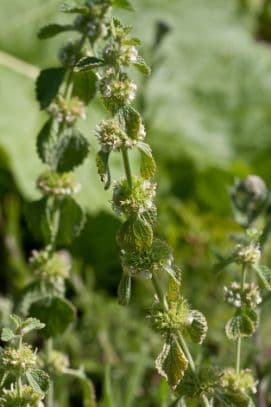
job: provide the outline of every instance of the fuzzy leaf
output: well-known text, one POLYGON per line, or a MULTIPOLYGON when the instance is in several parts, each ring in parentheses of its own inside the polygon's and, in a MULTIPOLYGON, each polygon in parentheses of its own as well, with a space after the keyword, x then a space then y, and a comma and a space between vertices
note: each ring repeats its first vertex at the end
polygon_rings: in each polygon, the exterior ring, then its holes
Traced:
POLYGON ((124 9, 131 11, 134 11, 134 9, 131 3, 129 2, 131 1, 125 0, 113 0, 113 7, 124 9))
POLYGON ((27 318, 22 324, 22 332, 24 335, 34 330, 39 330, 44 328, 45 326, 45 324, 40 322, 40 320, 30 317, 32 318, 27 318))
POLYGON ((140 168, 141 176, 146 179, 152 178, 154 176, 156 169, 156 164, 152 154, 152 151, 149 145, 143 142, 138 142, 137 146, 140 151, 141 159, 140 164, 140 168))
POLYGON ((90 71, 88 72, 80 72, 74 73, 73 80, 73 96, 76 96, 87 105, 94 97, 96 93, 97 78, 94 72, 90 71))
POLYGON ((46 393, 49 387, 50 383, 50 379, 48 374, 44 371, 40 369, 32 369, 31 371, 27 371, 26 373, 26 377, 29 384, 36 392, 42 394, 46 393))
POLYGON ((59 140, 55 147, 55 160, 56 168, 58 172, 65 172, 73 170, 77 166, 81 165, 87 156, 89 151, 89 142, 78 130, 74 129, 68 129, 62 136, 59 140))
POLYGON ((22 319, 17 315, 15 314, 11 314, 10 317, 11 320, 16 328, 16 329, 20 327, 21 327, 22 323, 22 319))
POLYGON ((75 321, 75 309, 73 305, 69 301, 62 297, 58 296, 46 296, 41 298, 35 302, 33 302, 30 308, 30 314, 36 317, 40 320, 46 324, 46 325, 42 332, 46 338, 53 337, 62 334, 68 327, 71 323, 75 321))
POLYGON ((61 67, 56 68, 50 68, 42 70, 39 75, 36 82, 36 96, 42 110, 48 107, 54 98, 57 94, 61 84, 63 81, 65 74, 65 69, 61 67))
POLYGON ((117 239, 120 247, 129 250, 133 250, 144 251, 148 247, 152 246, 153 236, 153 231, 151 225, 143 218, 138 216, 138 217, 127 220, 121 227, 118 233, 117 239))
POLYGON ((124 118, 127 135, 132 139, 137 139, 141 126, 142 123, 140 115, 133 107, 129 106, 128 106, 122 109, 122 111, 123 118, 124 118))
POLYGON ((104 65, 104 61, 101 59, 97 58, 93 56, 84 56, 86 57, 82 57, 76 64, 74 68, 74 71, 77 72, 88 71, 98 67, 100 67, 104 65))
POLYGON ((51 230, 49 212, 48 214, 47 198, 43 198, 39 200, 27 203, 26 203, 24 211, 28 227, 30 231, 33 235, 36 240, 40 242, 49 243, 51 236, 52 232, 51 230))
POLYGON ((99 176, 100 176, 101 180, 104 184, 105 185, 104 187, 106 191, 110 186, 111 182, 111 176, 109 166, 109 159, 110 153, 101 150, 97 153, 96 158, 96 164, 99 176))
POLYGON ((55 36, 63 32, 70 31, 74 29, 73 26, 69 25, 51 24, 50 24, 41 28, 38 34, 38 38, 41 39, 47 39, 55 36))
POLYGON ((256 265, 252 268, 254 268, 259 278, 267 289, 270 291, 271 289, 271 271, 267 266, 261 265, 256 265))
POLYGON ((242 312, 242 313, 236 315, 230 319, 226 325, 225 329, 227 337, 231 340, 236 340, 239 338, 243 337, 250 336, 254 333, 255 329, 255 325, 251 319, 246 313, 242 312))
POLYGON ((203 342, 205 338, 207 333, 208 327, 207 321, 204 315, 200 312, 196 310, 191 310, 190 315, 193 319, 192 323, 187 328, 187 330, 193 342, 201 344, 203 342))
POLYGON ((174 390, 184 375, 185 371, 188 366, 188 362, 182 350, 176 342, 177 341, 173 340, 169 343, 165 343, 161 352, 157 358, 155 362, 155 366, 161 376, 165 377, 170 385, 174 390))
POLYGON ((127 273, 123 273, 118 287, 118 295, 119 303, 122 305, 128 305, 130 301, 131 293, 131 277, 127 273))
POLYGON ((1 336, 1 340, 5 342, 8 342, 12 340, 13 338, 14 340, 15 335, 11 329, 7 328, 3 328, 2 331, 1 336))
POLYGON ((170 309, 171 307, 171 305, 176 303, 179 301, 180 297, 180 292, 181 282, 178 280, 169 275, 167 291, 167 298, 169 305, 170 309))
POLYGON ((139 56, 137 57, 137 61, 133 64, 137 69, 139 71, 143 74, 147 76, 150 75, 151 71, 150 67, 147 65, 143 57, 139 56))
POLYGON ((43 163, 49 164, 49 165, 53 163, 53 150, 54 142, 52 139, 52 128, 53 122, 50 118, 49 120, 45 122, 45 123, 41 129, 37 137, 37 151, 39 156, 43 163))
POLYGON ((60 206, 60 210, 59 225, 57 237, 57 243, 60 245, 70 245, 74 238, 78 236, 83 228, 85 219, 83 210, 77 202, 71 197, 67 197, 61 201, 60 206))

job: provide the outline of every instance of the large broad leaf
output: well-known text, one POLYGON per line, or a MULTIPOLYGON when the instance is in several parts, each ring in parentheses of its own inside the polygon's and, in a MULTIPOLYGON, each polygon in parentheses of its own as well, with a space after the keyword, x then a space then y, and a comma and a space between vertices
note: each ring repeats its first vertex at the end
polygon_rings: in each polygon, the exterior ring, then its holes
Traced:
POLYGON ((33 316, 37 318, 42 322, 46 324, 45 328, 42 330, 42 334, 46 337, 53 337, 62 334, 75 319, 76 315, 74 306, 69 301, 62 297, 58 296, 46 296, 41 298, 35 302, 31 305, 29 313, 33 316))
POLYGON ((271 271, 267 266, 263 265, 257 265, 253 266, 259 278, 266 288, 267 289, 270 291, 271 289, 271 271))
POLYGON ((146 179, 148 179, 154 176, 156 169, 156 164, 152 154, 152 151, 149 145, 143 142, 138 142, 137 146, 139 150, 141 155, 140 166, 140 172, 142 177, 146 179))
POLYGON ((63 81, 65 74, 65 69, 61 67, 55 68, 50 68, 42 70, 39 75, 36 82, 36 96, 42 110, 48 107, 54 98, 57 94, 61 84, 63 81))
POLYGON ((60 206, 59 226, 58 231, 56 242, 60 245, 69 245, 80 233, 83 227, 85 219, 83 210, 77 202, 71 197, 67 197, 61 201, 60 206))
POLYGON ((28 227, 31 232, 36 240, 41 242, 48 243, 50 242, 52 232, 50 224, 50 217, 48 211, 47 198, 43 198, 39 200, 25 204, 25 215, 28 227))
POLYGON ((188 362, 182 350, 179 345, 174 339, 169 342, 165 343, 161 352, 157 358, 155 362, 156 369, 158 370, 159 374, 166 378, 170 385, 174 388, 176 387, 184 375, 185 371, 188 366, 188 362))
POLYGON ((50 24, 49 24, 41 28, 38 34, 38 38, 41 39, 47 39, 55 36, 61 33, 68 31, 74 30, 73 26, 71 25, 50 24))
POLYGON ((50 379, 48 374, 44 371, 40 369, 33 369, 31 370, 26 372, 26 374, 27 380, 30 386, 37 392, 41 394, 42 394, 46 393, 49 387, 50 383, 50 379))
POLYGON ((77 96, 78 97, 87 105, 94 98, 96 91, 97 82, 97 78, 94 72, 90 71, 91 72, 78 72, 74 73, 73 80, 73 96, 77 96))
POLYGON ((78 130, 74 129, 68 129, 61 137, 55 146, 55 162, 56 168, 58 172, 65 172, 73 170, 77 166, 81 165, 87 156, 89 151, 89 142, 78 130))

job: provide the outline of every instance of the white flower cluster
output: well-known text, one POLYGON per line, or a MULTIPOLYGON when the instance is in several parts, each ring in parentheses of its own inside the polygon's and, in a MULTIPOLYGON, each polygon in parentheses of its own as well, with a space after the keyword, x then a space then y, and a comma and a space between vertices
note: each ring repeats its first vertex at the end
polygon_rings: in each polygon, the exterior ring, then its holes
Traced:
POLYGON ((53 172, 47 172, 41 175, 37 180, 37 187, 46 195, 53 195, 59 197, 61 197, 73 195, 79 192, 81 188, 80 184, 76 182, 72 173, 64 173, 60 174, 53 172))
POLYGON ((81 118, 82 119, 86 119, 86 109, 84 103, 77 97, 73 97, 68 100, 58 95, 58 98, 49 106, 48 111, 54 118, 58 123, 65 123, 69 126, 73 125, 77 119, 81 118))
POLYGON ((108 70, 103 77, 100 82, 100 91, 103 98, 108 99, 120 107, 126 104, 130 104, 135 98, 136 94, 137 86, 134 81, 128 79, 127 75, 124 74, 123 73, 119 80, 113 77, 111 70, 108 70))
POLYGON ((29 262, 36 276, 49 283, 54 284, 60 284, 69 277, 69 273, 71 268, 71 260, 68 252, 63 250, 52 255, 50 255, 47 249, 38 251, 33 250, 29 262))
POLYGON ((31 386, 25 385, 21 386, 20 394, 20 398, 18 398, 18 393, 19 395, 17 384, 12 383, 9 389, 3 389, 3 393, 0 399, 0 403, 1 407, 15 407, 19 406, 36 407, 44 407, 43 401, 41 401, 44 397, 44 395, 35 391, 31 386))
POLYGON ((260 247, 258 243, 253 241, 246 245, 242 245, 238 244, 236 248, 237 257, 237 261, 242 264, 251 265, 257 265, 261 257, 261 252, 260 247))
POLYGON ((229 287, 224 287, 225 300, 228 304, 232 305, 236 308, 240 308, 245 305, 250 307, 250 308, 254 309, 263 301, 260 295, 259 288, 254 284, 245 284, 243 290, 241 290, 241 286, 237 282, 233 282, 229 287))
POLYGON ((121 44, 114 43, 110 43, 104 48, 103 53, 104 60, 107 62, 115 64, 118 63, 121 65, 125 66, 129 66, 136 63, 138 58, 138 51, 136 47, 132 45, 119 43, 121 44))
POLYGON ((33 351, 30 345, 26 344, 22 344, 20 348, 16 349, 12 347, 8 347, 4 349, 1 355, 1 363, 8 371, 17 372, 22 371, 26 371, 36 367, 38 359, 36 352, 33 351))
POLYGON ((101 146, 104 151, 116 151, 123 147, 129 147, 129 144, 133 142, 133 140, 130 140, 114 120, 104 120, 95 128, 95 134, 101 146))

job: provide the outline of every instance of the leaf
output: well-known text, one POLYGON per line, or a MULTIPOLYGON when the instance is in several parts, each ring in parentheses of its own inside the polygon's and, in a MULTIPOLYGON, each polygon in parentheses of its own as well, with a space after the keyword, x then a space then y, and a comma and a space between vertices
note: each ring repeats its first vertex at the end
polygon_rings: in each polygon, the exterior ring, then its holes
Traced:
POLYGON ((187 328, 187 330, 193 342, 200 344, 204 341, 205 338, 207 333, 208 327, 207 321, 204 315, 200 312, 196 310, 192 310, 189 315, 189 317, 193 318, 192 323, 187 328))
POLYGON ((139 56, 137 57, 137 61, 133 64, 137 69, 139 71, 143 74, 147 76, 151 74, 151 69, 146 63, 143 57, 139 56))
POLYGON ((65 172, 73 170, 77 166, 81 165, 87 156, 89 151, 89 143, 87 139, 76 129, 72 128, 67 130, 61 137, 55 146, 55 162, 56 168, 58 172, 65 172))
POLYGON ((131 276, 126 273, 123 273, 118 287, 118 295, 119 303, 122 305, 128 305, 130 301, 131 293, 131 276))
POLYGON ((33 369, 31 370, 26 372, 26 377, 29 384, 36 392, 42 394, 46 393, 49 387, 50 383, 50 379, 48 374, 44 371, 40 369, 33 369))
POLYGON ((2 331, 1 336, 1 340, 5 342, 8 342, 15 338, 15 335, 11 329, 7 328, 3 328, 2 331))
POLYGON ((59 226, 56 240, 59 245, 67 245, 71 244, 75 237, 79 235, 84 225, 85 220, 84 213, 82 209, 78 203, 71 197, 67 197, 61 201, 60 206, 59 226))
POLYGON ((36 240, 40 242, 49 243, 51 236, 52 232, 51 230, 49 212, 48 214, 47 198, 45 197, 41 199, 36 201, 26 203, 24 211, 28 227, 33 236, 36 240))
POLYGON ((138 138, 138 134, 140 131, 142 123, 140 115, 133 107, 129 106, 126 107, 122 109, 122 114, 125 122, 126 132, 128 136, 132 139, 136 139, 138 138))
POLYGON ((48 164, 52 164, 53 160, 53 150, 54 142, 52 139, 52 128, 53 122, 50 118, 48 121, 46 121, 39 133, 37 137, 37 151, 40 158, 42 162, 48 164))
POLYGON ((88 14, 89 12, 89 8, 84 6, 80 6, 76 4, 77 3, 71 1, 71 2, 61 5, 61 11, 67 13, 84 14, 88 14))
POLYGON ((255 325, 251 319, 246 313, 242 312, 242 313, 236 315, 230 319, 226 325, 225 329, 227 337, 231 340, 236 340, 243 337, 250 336, 254 333, 255 329, 255 325))
POLYGON ((22 324, 22 334, 24 335, 34 330, 39 330, 44 328, 45 326, 45 324, 40 322, 40 320, 30 317, 32 318, 27 318, 22 324))
POLYGON ((104 187, 106 191, 110 186, 111 182, 111 177, 109 165, 109 159, 110 153, 102 150, 101 150, 97 153, 96 158, 96 164, 99 176, 100 176, 101 180, 105 185, 104 187))
POLYGON ((131 11, 134 11, 134 9, 131 3, 129 2, 131 1, 125 0, 113 0, 113 4, 112 2, 113 7, 124 9, 131 11))
POLYGON ((253 267, 257 274, 259 278, 267 289, 270 291, 271 289, 271 271, 267 266, 263 265, 254 265, 253 267))
POLYGON ((97 79, 97 78, 94 72, 90 71, 88 72, 78 72, 74 73, 73 80, 73 96, 76 96, 87 105, 89 104, 89 103, 94 97, 96 93, 97 79))
POLYGON ((139 217, 129 219, 123 224, 118 232, 117 237, 118 242, 121 248, 128 249, 126 250, 142 251, 146 250, 146 248, 151 246, 153 239, 153 231, 151 225, 141 217, 137 216, 139 217))
POLYGON ((15 326, 16 328, 16 329, 20 327, 21 327, 22 321, 22 320, 19 316, 15 314, 11 314, 10 317, 10 318, 15 326))
POLYGON ((74 30, 73 26, 71 25, 50 24, 49 24, 41 28, 38 34, 38 38, 44 40, 42 39, 47 39, 55 36, 61 33, 68 31, 74 30))
POLYGON ((76 314, 74 306, 69 301, 62 297, 58 296, 45 296, 36 301, 32 303, 30 308, 29 313, 37 318, 41 321, 45 323, 46 325, 42 332, 46 338, 57 336, 62 334, 67 329, 69 325, 75 321, 76 314))
POLYGON ((36 82, 36 97, 40 105, 40 108, 43 109, 47 108, 57 94, 61 84, 64 78, 66 70, 61 67, 56 68, 50 68, 42 70, 39 75, 36 82))
POLYGON ((155 362, 155 366, 161 376, 165 377, 170 385, 174 390, 184 375, 185 371, 188 366, 188 362, 182 350, 175 340, 171 340, 169 344, 167 341, 164 345, 162 350, 155 362))
POLYGON ((76 64, 74 68, 74 71, 77 72, 88 71, 98 67, 100 67, 104 65, 104 61, 101 59, 91 56, 84 56, 86 57, 82 57, 76 64))
POLYGON ((141 176, 146 179, 152 178, 154 176, 156 169, 156 164, 152 154, 152 151, 149 145, 143 142, 138 142, 137 146, 140 152, 141 158, 140 164, 140 168, 141 176))
POLYGON ((180 292, 181 282, 175 278, 172 277, 172 275, 169 275, 168 281, 167 294, 167 299, 169 304, 169 308, 171 308, 171 304, 174 304, 178 302, 180 298, 180 292))

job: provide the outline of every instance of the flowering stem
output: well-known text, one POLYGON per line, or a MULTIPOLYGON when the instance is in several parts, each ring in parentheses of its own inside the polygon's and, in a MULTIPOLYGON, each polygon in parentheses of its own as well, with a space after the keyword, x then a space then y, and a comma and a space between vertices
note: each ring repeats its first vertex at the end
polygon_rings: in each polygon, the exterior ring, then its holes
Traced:
POLYGON ((128 152, 126 148, 122 148, 122 154, 124 165, 126 176, 129 186, 132 186, 132 180, 131 169, 129 159, 128 152))
MULTIPOLYGON (((243 338, 239 337, 237 343, 236 362, 236 373, 238 374, 240 373, 241 357, 242 339, 243 338)), ((247 270, 245 266, 244 265, 242 269, 241 284, 241 289, 242 293, 245 287, 246 278, 247 270)))
MULTIPOLYGON (((51 380, 50 383, 46 399, 46 407, 54 407, 54 387, 53 380, 51 380)), ((46 341, 46 349, 45 349, 47 368, 50 364, 50 355, 53 349, 53 340, 54 339, 50 338, 46 341)))

